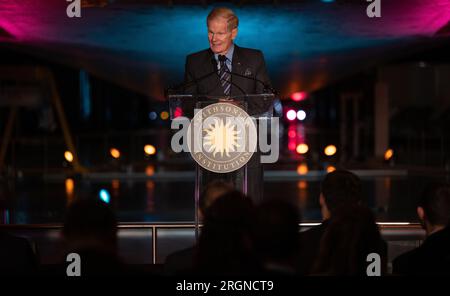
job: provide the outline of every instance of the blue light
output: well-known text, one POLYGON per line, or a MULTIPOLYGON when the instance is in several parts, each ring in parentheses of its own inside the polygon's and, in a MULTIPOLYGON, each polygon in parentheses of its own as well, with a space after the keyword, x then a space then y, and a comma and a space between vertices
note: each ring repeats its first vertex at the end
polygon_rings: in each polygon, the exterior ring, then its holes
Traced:
POLYGON ((321 2, 327 3, 331 3, 335 1, 333 0, 321 0, 321 2))
POLYGON ((275 116, 280 117, 282 116, 282 104, 280 99, 276 98, 274 101, 273 105, 275 116))
POLYGON ((99 193, 99 196, 102 201, 106 203, 109 203, 110 201, 110 196, 109 192, 105 189, 101 189, 99 193))
POLYGON ((157 113, 153 111, 149 113, 149 119, 152 120, 156 120, 157 118, 157 113))
POLYGON ((82 70, 81 70, 79 74, 80 92, 80 98, 81 112, 83 119, 88 119, 91 114, 91 91, 90 84, 89 75, 86 71, 82 70))
POLYGON ((10 217, 9 210, 5 210, 3 211, 4 215, 4 221, 2 221, 4 225, 5 224, 10 224, 10 217))

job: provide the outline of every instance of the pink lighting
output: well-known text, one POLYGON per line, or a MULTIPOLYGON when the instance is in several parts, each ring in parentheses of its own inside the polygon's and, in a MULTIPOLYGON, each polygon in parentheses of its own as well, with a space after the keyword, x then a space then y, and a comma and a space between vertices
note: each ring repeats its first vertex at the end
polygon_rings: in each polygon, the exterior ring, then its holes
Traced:
POLYGON ((291 99, 297 102, 300 101, 301 101, 307 98, 307 93, 305 92, 296 92, 292 94, 291 95, 291 99))
POLYGON ((286 116, 289 121, 292 121, 296 119, 297 115, 296 111, 291 109, 288 112, 287 110, 286 116))
POLYGON ((294 141, 290 141, 292 142, 289 142, 288 147, 289 150, 291 151, 295 151, 297 147, 296 143, 294 141))
POLYGON ((174 112, 174 116, 175 118, 179 117, 183 115, 182 109, 180 107, 176 107, 174 112))

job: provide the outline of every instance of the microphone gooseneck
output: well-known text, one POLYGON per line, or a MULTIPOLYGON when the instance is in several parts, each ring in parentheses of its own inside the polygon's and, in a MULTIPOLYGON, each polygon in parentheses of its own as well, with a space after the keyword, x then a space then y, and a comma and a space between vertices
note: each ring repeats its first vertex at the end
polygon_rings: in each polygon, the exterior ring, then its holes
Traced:
MULTIPOLYGON (((235 75, 236 76, 248 79, 255 81, 263 85, 264 89, 265 90, 269 90, 271 93, 276 94, 278 92, 266 83, 259 79, 255 77, 251 77, 247 76, 237 73, 233 72, 228 70, 228 74, 229 72, 231 76, 235 75)), ((225 62, 227 58, 223 55, 219 55, 218 58, 220 62, 225 62)))
MULTIPOLYGON (((243 95, 247 95, 247 93, 240 87, 235 83, 233 83, 231 79, 223 79, 225 78, 220 77, 219 73, 217 71, 217 75, 220 81, 224 81, 231 84, 233 86, 234 86, 241 91, 243 95)), ((223 55, 219 55, 218 58, 221 63, 221 64, 226 62, 227 57, 223 55)), ((227 72, 228 73, 232 74, 231 73, 228 69, 227 72)), ((216 70, 217 68, 217 61, 216 63, 216 70)), ((216 61, 215 58, 214 61, 216 61)), ((230 77, 231 78, 231 74, 230 77)))

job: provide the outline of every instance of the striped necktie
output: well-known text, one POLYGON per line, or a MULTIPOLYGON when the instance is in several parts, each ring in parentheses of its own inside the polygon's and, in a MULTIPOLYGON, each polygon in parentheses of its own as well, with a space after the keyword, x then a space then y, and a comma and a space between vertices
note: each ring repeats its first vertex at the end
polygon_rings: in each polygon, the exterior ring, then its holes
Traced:
POLYGON ((224 58, 219 58, 220 62, 220 72, 219 70, 220 81, 225 95, 230 95, 231 83, 231 75, 226 63, 227 58, 226 57, 224 58))

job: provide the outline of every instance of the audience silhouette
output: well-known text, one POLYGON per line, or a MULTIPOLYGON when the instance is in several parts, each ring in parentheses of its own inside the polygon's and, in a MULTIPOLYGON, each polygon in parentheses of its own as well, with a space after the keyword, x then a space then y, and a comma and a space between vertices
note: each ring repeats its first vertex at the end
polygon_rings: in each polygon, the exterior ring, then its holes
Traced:
POLYGON ((195 260, 195 269, 198 274, 217 275, 239 275, 252 274, 260 271, 254 251, 253 233, 255 218, 255 209, 252 200, 239 191, 230 191, 219 198, 206 210, 205 215, 204 223, 199 240, 195 260))
POLYGON ((380 255, 379 268, 380 274, 386 272, 385 247, 373 214, 369 208, 355 204, 350 205, 342 205, 335 210, 326 229, 321 240, 317 260, 313 268, 312 274, 319 275, 360 276, 367 275, 367 268, 369 264, 367 260, 369 254, 374 253, 380 255))
POLYGON ((297 265, 299 258, 299 226, 300 218, 299 209, 289 202, 279 199, 274 198, 263 202, 257 208, 254 238, 255 236, 255 250, 259 261, 265 273, 277 275, 295 275, 297 272, 297 265))
POLYGON ((84 198, 75 201, 69 208, 66 217, 63 230, 63 236, 66 249, 66 254, 73 253, 79 254, 81 259, 81 276, 114 275, 119 275, 123 274, 125 270, 117 252, 117 223, 115 215, 108 205, 102 201, 96 198, 84 198))
MULTIPOLYGON (((164 267, 164 271, 166 275, 170 275, 183 274, 187 273, 194 268, 194 254, 196 250, 197 245, 184 249, 175 252, 167 256, 165 262, 164 267)), ((206 210, 222 195, 228 192, 233 190, 233 186, 226 182, 220 180, 216 180, 208 184, 200 196, 199 203, 199 220, 203 220, 206 210)))
POLYGON ((427 237, 421 246, 394 259, 393 264, 393 273, 404 275, 450 275, 450 228, 449 224, 450 220, 450 185, 447 183, 430 183, 424 191, 417 207, 417 213, 424 229, 426 230, 427 237))
POLYGON ((360 203, 362 198, 362 187, 360 179, 354 174, 348 171, 339 169, 327 174, 322 182, 319 199, 323 221, 321 225, 313 227, 305 231, 300 234, 300 240, 301 246, 299 266, 299 274, 306 275, 310 273, 315 261, 317 260, 320 243, 322 237, 329 224, 329 221, 338 207, 342 207, 354 205, 360 203))

